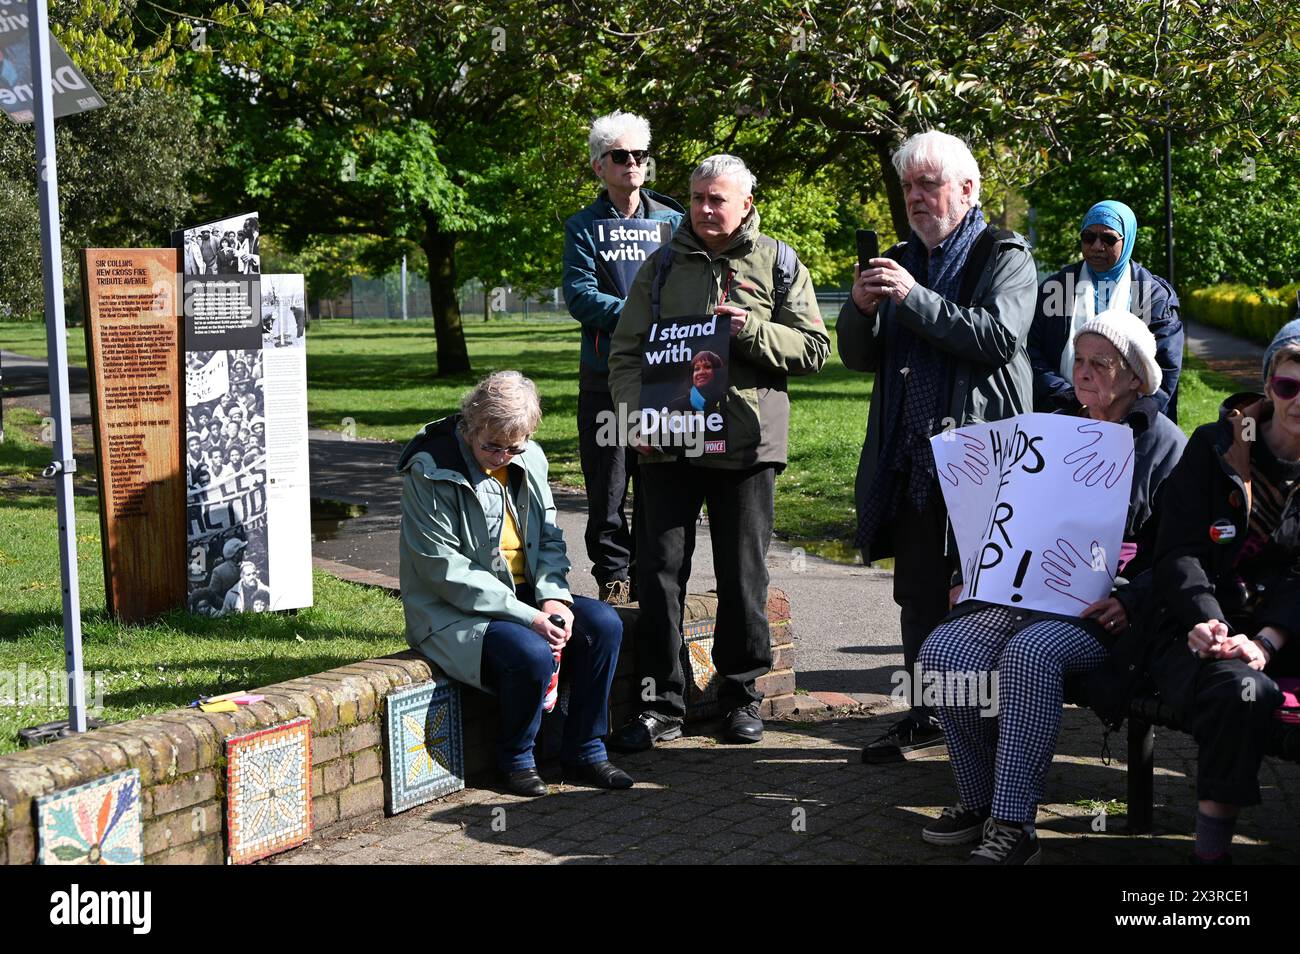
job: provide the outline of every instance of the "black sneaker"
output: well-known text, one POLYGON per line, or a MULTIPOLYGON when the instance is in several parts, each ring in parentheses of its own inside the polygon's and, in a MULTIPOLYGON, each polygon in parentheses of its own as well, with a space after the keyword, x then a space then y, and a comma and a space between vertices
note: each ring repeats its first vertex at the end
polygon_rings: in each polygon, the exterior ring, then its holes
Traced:
POLYGON ((922 840, 930 844, 946 846, 967 844, 978 841, 985 823, 990 815, 990 809, 970 810, 959 805, 943 808, 939 817, 922 829, 922 840))
POLYGON ((867 764, 883 764, 905 761, 911 752, 945 745, 942 730, 934 723, 924 724, 918 723, 909 715, 893 725, 886 733, 862 749, 862 761, 867 764))
POLYGON ((648 750, 657 742, 669 741, 680 738, 682 734, 682 721, 651 710, 646 710, 631 719, 620 729, 610 737, 607 743, 608 748, 621 753, 630 753, 648 750))
POLYGON ((723 739, 728 742, 744 744, 759 742, 762 738, 764 726, 759 714, 759 703, 752 702, 733 710, 727 715, 724 725, 723 739))
POLYGON ((976 865, 1033 865, 1039 863, 1041 853, 1035 832, 1025 830, 1021 825, 1005 825, 991 818, 985 822, 982 842, 970 855, 967 864, 976 865))

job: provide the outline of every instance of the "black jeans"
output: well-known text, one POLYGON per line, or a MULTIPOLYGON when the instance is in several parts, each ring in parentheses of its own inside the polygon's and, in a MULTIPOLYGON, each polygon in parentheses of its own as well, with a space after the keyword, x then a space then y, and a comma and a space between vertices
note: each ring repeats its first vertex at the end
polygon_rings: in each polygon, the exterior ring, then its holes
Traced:
MULTIPOLYGON (((915 685, 912 675, 925 639, 948 614, 951 573, 954 562, 944 552, 947 541, 947 515, 940 488, 936 484, 920 512, 904 494, 890 528, 895 550, 893 596, 900 609, 900 623, 904 663, 908 676, 907 686, 915 685)), ((918 700, 912 700, 911 713, 916 720, 927 720, 934 714, 918 700)))
POLYGON ((1273 714, 1282 703, 1282 691, 1270 676, 1251 668, 1241 659, 1193 660, 1186 639, 1176 639, 1162 646, 1152 664, 1152 673, 1164 697, 1181 698, 1190 671, 1192 683, 1191 710, 1182 714, 1199 748, 1196 760, 1196 797, 1232 805, 1248 806, 1260 804, 1260 768, 1269 734, 1277 731, 1277 718, 1273 714))
POLYGON ((775 467, 767 464, 740 471, 677 462, 639 465, 638 580, 640 612, 636 651, 638 674, 644 706, 679 719, 685 715, 681 628, 697 522, 702 506, 707 503, 718 595, 718 606, 712 658, 720 679, 718 698, 724 712, 763 699, 754 682, 771 668, 771 647, 766 608, 769 577, 766 560, 773 527, 775 467))
POLYGON ((624 513, 629 483, 634 479, 636 452, 617 443, 618 430, 608 424, 602 429, 602 411, 613 416, 614 410, 611 394, 580 389, 578 403, 579 453, 588 505, 588 515, 584 537, 588 556, 593 564, 593 574, 598 585, 632 576, 635 559, 635 538, 624 513), (606 437, 614 435, 615 440, 598 441, 598 437, 606 437))

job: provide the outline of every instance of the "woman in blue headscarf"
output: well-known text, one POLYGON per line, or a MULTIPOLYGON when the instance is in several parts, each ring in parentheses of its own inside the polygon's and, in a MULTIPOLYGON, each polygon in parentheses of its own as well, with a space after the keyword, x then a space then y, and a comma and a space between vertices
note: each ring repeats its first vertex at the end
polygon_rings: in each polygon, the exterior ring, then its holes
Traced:
POLYGON ((1093 205, 1083 218, 1080 234, 1082 260, 1052 275, 1041 286, 1027 345, 1034 374, 1034 407, 1038 411, 1073 410, 1078 407, 1071 381, 1074 336, 1078 329, 1104 311, 1116 308, 1136 314, 1146 323, 1157 341, 1157 362, 1163 372, 1160 387, 1154 396, 1164 414, 1176 421, 1176 395, 1184 338, 1177 296, 1171 285, 1132 259, 1137 229, 1136 216, 1127 205, 1111 199, 1093 205))

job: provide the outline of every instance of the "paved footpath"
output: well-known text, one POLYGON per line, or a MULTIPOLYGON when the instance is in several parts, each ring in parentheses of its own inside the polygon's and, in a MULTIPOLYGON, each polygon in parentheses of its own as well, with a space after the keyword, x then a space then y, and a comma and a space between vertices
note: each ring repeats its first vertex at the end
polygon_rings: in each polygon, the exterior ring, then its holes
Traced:
MULTIPOLYGON (((719 744, 710 725, 650 752, 617 759, 639 782, 632 791, 608 793, 555 783, 549 796, 531 801, 477 787, 390 818, 376 816, 352 833, 328 837, 269 861, 276 864, 356 863, 707 862, 956 862, 965 858, 962 849, 937 849, 920 842, 919 827, 956 797, 945 753, 895 766, 864 766, 859 748, 901 714, 888 697, 902 664, 891 572, 821 560, 774 540, 769 565, 773 585, 783 588, 791 599, 801 710, 799 720, 770 724, 761 744, 739 747, 719 744)), ((1120 802, 1125 798, 1123 765, 1101 759, 1102 733, 1092 713, 1070 708, 1064 713, 1064 726, 1038 820, 1047 863, 1175 864, 1186 857, 1193 823, 1195 750, 1188 736, 1158 732, 1155 835, 1125 836, 1120 802)), ((345 441, 335 432, 311 431, 312 496, 365 508, 358 517, 314 520, 314 552, 322 566, 377 582, 395 583, 399 479, 392 471, 400 446, 381 442, 345 441)), ((1240 862, 1289 862, 1300 847, 1300 766, 1267 761, 1261 774, 1265 803, 1243 818, 1235 852, 1240 862)), ((583 495, 557 487, 558 520, 570 544, 575 591, 595 596, 582 541, 583 495)), ((47 410, 43 363, 4 354, 6 400, 47 410)), ((90 449, 84 374, 74 374, 72 411, 80 456, 90 449)), ((691 588, 703 591, 714 586, 707 525, 703 525, 691 588)), ((1230 343, 1219 337, 1204 345, 1218 361, 1231 357, 1230 343)), ((1111 753, 1124 757, 1124 737, 1110 738, 1111 753)), ((1242 366, 1260 361, 1243 347, 1242 366)), ((1192 349, 1200 354, 1202 338, 1189 334, 1192 349)))
POLYGON ((1265 348, 1257 343, 1240 338, 1211 326, 1185 322, 1186 346, 1190 352, 1206 362, 1211 369, 1231 377, 1243 390, 1259 391, 1262 384, 1262 364, 1265 348))
MULTIPOLYGON (((321 840, 270 860, 272 864, 778 863, 961 863, 970 848, 937 848, 920 841, 919 828, 955 797, 946 755, 889 766, 865 766, 859 762, 860 741, 888 725, 884 715, 770 724, 762 742, 751 746, 721 745, 709 734, 693 734, 649 752, 618 759, 639 782, 633 790, 611 793, 554 783, 548 796, 531 800, 483 789, 468 790, 346 834, 321 840)), ((1178 864, 1187 860, 1192 826, 1191 776, 1195 752, 1186 738, 1158 739, 1156 834, 1127 837, 1122 816, 1101 816, 1099 803, 1124 796, 1122 767, 1098 759, 1100 734, 1090 713, 1071 709, 1037 820, 1045 864, 1178 864)), ((1266 804, 1243 824, 1233 851, 1238 863, 1289 863, 1300 843, 1294 799, 1300 788, 1300 766, 1265 764, 1266 804)))

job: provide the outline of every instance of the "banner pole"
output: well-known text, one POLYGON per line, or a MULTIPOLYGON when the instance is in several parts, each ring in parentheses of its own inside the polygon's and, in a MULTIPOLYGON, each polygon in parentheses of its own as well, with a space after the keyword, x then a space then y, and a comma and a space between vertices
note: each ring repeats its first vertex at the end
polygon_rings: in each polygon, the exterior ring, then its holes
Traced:
POLYGON ((29 0, 30 49, 36 97, 35 122, 46 327, 47 331, 50 405, 54 426, 54 458, 43 475, 54 480, 59 530, 65 660, 68 683, 69 729, 79 733, 86 731, 85 685, 82 648, 73 475, 76 469, 71 430, 59 210, 54 122, 54 105, 51 78, 51 52, 47 0, 29 0))

